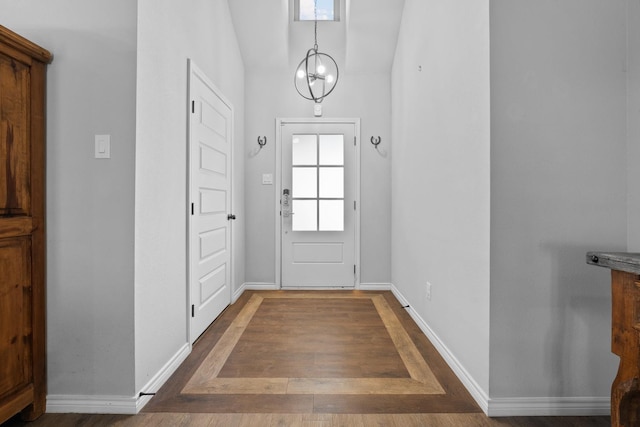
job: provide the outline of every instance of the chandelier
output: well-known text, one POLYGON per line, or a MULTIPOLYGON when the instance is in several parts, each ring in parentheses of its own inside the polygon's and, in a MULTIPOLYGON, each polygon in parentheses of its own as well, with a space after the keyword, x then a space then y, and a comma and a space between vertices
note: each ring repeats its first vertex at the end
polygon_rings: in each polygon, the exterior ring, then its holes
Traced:
POLYGON ((338 80, 339 72, 337 64, 333 58, 329 55, 318 51, 317 34, 317 0, 314 0, 314 47, 308 50, 306 55, 299 64, 295 73, 294 82, 296 89, 303 98, 319 103, 334 90, 338 80))

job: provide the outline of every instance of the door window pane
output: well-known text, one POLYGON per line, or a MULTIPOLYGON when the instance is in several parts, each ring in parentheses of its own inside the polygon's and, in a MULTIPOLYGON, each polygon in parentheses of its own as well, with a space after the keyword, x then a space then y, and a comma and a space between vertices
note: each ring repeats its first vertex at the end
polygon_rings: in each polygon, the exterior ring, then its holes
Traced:
POLYGON ((317 200, 293 200, 292 230, 295 231, 317 231, 317 200))
POLYGON ((320 168, 319 174, 320 178, 320 198, 344 198, 344 167, 333 167, 331 168, 320 168))
POLYGON ((344 231, 344 200, 320 200, 320 216, 319 227, 320 231, 344 231))
POLYGON ((316 135, 309 135, 300 134, 292 136, 292 165, 317 165, 317 139, 316 135))
POLYGON ((317 198, 317 168, 303 167, 294 167, 292 170, 292 198, 317 198))
POLYGON ((344 163, 344 135, 320 135, 320 165, 333 165, 342 166, 344 163))

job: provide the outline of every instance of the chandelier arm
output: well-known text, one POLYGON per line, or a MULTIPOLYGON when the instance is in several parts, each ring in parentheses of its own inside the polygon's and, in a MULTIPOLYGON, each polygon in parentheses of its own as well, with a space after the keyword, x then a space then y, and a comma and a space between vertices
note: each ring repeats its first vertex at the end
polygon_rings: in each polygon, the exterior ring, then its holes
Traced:
POLYGON ((318 102, 322 102, 320 101, 327 96, 331 93, 332 93, 336 86, 338 81, 339 75, 339 69, 335 60, 329 55, 325 53, 319 53, 319 55, 323 55, 330 59, 333 63, 335 67, 336 73, 336 77, 333 85, 330 90, 326 93, 323 94, 323 95, 318 102))
POLYGON ((308 65, 310 55, 311 55, 312 50, 314 52, 316 51, 313 49, 309 49, 305 58, 305 71, 307 87, 312 100, 316 101, 316 98, 311 87, 310 77, 309 70, 309 63, 308 65))

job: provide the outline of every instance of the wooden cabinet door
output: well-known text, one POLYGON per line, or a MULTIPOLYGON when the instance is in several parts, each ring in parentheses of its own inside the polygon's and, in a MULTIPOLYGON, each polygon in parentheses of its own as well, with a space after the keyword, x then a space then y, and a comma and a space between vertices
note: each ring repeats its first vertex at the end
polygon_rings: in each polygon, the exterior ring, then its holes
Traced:
POLYGON ((31 282, 31 244, 29 236, 16 238, 0 239, 0 306, 0 365, 0 399, 6 397, 18 394, 32 395, 30 388, 32 380, 32 361, 31 282))
POLYGON ((0 53, 0 222, 5 218, 31 216, 30 203, 30 161, 31 157, 29 103, 30 70, 28 65, 0 53))

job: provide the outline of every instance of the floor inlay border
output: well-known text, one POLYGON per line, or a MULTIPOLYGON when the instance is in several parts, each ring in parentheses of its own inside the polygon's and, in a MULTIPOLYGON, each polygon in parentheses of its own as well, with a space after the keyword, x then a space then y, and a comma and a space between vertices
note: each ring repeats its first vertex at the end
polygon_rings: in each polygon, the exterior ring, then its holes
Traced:
POLYGON ((309 293, 302 292, 291 295, 279 293, 260 295, 254 294, 214 347, 182 390, 186 394, 294 394, 299 395, 312 394, 382 394, 386 395, 403 394, 444 394, 445 392, 419 351, 382 295, 345 295, 309 293), (411 377, 406 378, 218 378, 219 373, 265 298, 287 298, 324 299, 325 298, 367 298, 371 300, 390 336, 411 377))
MULTIPOLYGON (((202 335, 194 345, 189 356, 159 390, 142 411, 146 413, 223 414, 301 414, 431 414, 437 413, 460 414, 482 413, 482 411, 436 349, 390 291, 361 291, 357 290, 315 291, 276 290, 272 291, 248 290, 243 293, 236 302, 228 307, 202 335), (225 347, 231 352, 225 365, 208 365, 209 375, 220 369, 218 377, 233 384, 226 390, 239 391, 236 379, 242 379, 243 371, 242 364, 247 363, 247 351, 260 348, 260 344, 252 344, 248 335, 235 343, 230 333, 223 339, 229 329, 238 331, 244 327, 250 335, 265 329, 264 321, 278 325, 278 317, 273 311, 280 303, 269 298, 298 299, 312 296, 317 300, 308 304, 319 309, 311 315, 331 316, 333 304, 327 304, 317 299, 367 299, 366 304, 354 300, 354 318, 364 315, 363 320, 367 328, 377 323, 380 330, 371 331, 377 351, 371 356, 379 361, 380 351, 386 351, 385 368, 377 364, 360 368, 355 365, 337 365, 336 377, 340 376, 339 372, 344 370, 343 378, 355 377, 361 383, 349 382, 351 390, 344 394, 338 393, 339 379, 330 377, 333 369, 318 365, 306 370, 303 364, 275 368, 273 377, 301 377, 307 371, 311 377, 329 375, 311 386, 319 394, 286 394, 285 390, 277 393, 262 393, 265 384, 244 382, 246 393, 188 393, 184 391, 216 346, 225 347), (370 390, 379 388, 366 383, 369 377, 377 381, 379 376, 396 382, 387 382, 384 392, 390 393, 392 388, 403 387, 402 380, 420 383, 413 378, 420 378, 420 369, 406 369, 412 358, 418 361, 423 360, 444 392, 435 394, 370 394, 370 390), (253 295, 263 298, 265 312, 258 310, 256 320, 261 323, 250 322, 251 309, 243 311, 248 304, 257 304, 260 300, 253 295), (390 310, 384 318, 397 320, 384 323, 372 299, 390 310), (387 328, 405 331, 406 336, 396 336, 397 341, 392 340, 387 328), (401 357, 396 346, 414 347, 417 352, 409 350, 401 357), (325 394, 320 388, 325 386, 322 382, 328 383, 335 394, 325 394)), ((260 364, 246 371, 247 377, 261 377, 269 372, 269 361, 265 364, 260 364)), ((307 316, 296 312, 297 303, 293 302, 287 305, 286 316, 307 316)), ((282 329, 300 336, 307 329, 288 326, 282 329)), ((366 344, 361 335, 353 335, 359 336, 350 348, 357 350, 366 344)), ((287 379, 288 392, 293 393, 293 387, 310 387, 287 379)), ((304 353, 313 349, 313 345, 307 345, 300 349, 301 355, 308 358, 304 353)), ((349 343, 349 333, 337 337, 340 342, 349 343)), ((270 385, 275 388, 284 386, 277 379, 270 385)), ((282 359, 286 346, 278 350, 277 357, 282 359)), ((285 340, 280 340, 278 345, 287 345, 285 340)), ((340 361, 329 354, 329 360, 340 361)))

